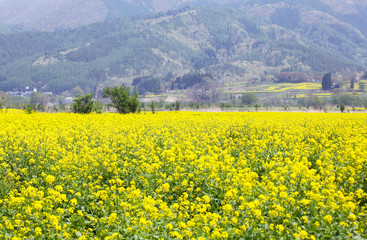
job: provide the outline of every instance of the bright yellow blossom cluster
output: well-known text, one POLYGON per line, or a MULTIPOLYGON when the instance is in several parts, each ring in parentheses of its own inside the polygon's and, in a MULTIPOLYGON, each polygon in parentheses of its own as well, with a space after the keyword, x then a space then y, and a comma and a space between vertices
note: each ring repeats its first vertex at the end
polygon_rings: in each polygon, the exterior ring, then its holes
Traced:
POLYGON ((367 238, 367 114, 292 113, 218 113, 172 112, 154 114, 102 114, 80 115, 63 113, 57 114, 38 113, 27 115, 17 111, 0 112, 0 239, 240 239, 333 239, 334 235, 340 239, 367 238))

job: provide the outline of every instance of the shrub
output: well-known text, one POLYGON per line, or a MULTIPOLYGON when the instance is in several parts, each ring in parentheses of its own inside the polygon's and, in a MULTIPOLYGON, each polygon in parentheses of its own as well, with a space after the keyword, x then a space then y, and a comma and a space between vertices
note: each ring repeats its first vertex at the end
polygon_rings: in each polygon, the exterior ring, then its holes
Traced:
POLYGON ((94 108, 93 94, 91 93, 89 94, 83 95, 79 95, 78 97, 74 99, 74 103, 72 105, 72 112, 82 114, 88 114, 92 112, 94 108))
POLYGON ((112 102, 113 107, 115 107, 119 113, 127 114, 128 113, 134 113, 138 111, 139 111, 139 104, 138 95, 137 93, 133 94, 130 93, 130 89, 123 86, 119 87, 113 87, 115 88, 108 87, 102 90, 105 96, 110 98, 112 102))

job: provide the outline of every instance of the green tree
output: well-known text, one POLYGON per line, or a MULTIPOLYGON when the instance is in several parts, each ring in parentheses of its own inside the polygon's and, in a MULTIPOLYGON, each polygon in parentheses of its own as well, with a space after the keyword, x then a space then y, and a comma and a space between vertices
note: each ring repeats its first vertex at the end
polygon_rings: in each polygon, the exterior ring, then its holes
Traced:
POLYGON ((194 110, 198 110, 200 108, 200 104, 196 102, 192 102, 188 104, 189 107, 194 110))
POLYGON ((181 102, 177 100, 174 104, 174 107, 176 111, 179 111, 181 107, 181 102))
POLYGON ((365 83, 363 82, 359 82, 359 90, 362 90, 363 91, 365 87, 365 83))
POLYGON ((0 108, 1 110, 4 106, 5 108, 7 104, 6 105, 7 101, 7 94, 3 92, 0 92, 0 108))
POLYGON ((155 103, 157 102, 152 101, 150 105, 149 103, 149 105, 153 114, 155 113, 157 104, 155 103))
POLYGON ((72 95, 75 97, 78 97, 80 95, 84 95, 84 91, 79 87, 75 87, 72 91, 72 95))
POLYGON ((220 105, 221 110, 224 111, 226 107, 226 104, 223 102, 221 102, 220 105))
POLYGON ((355 105, 353 106, 360 105, 361 105, 362 101, 360 97, 356 94, 352 95, 344 93, 335 93, 337 94, 332 94, 330 100, 332 104, 336 104, 338 105, 343 104, 346 106, 350 106, 355 105))
POLYGON ((340 104, 340 111, 343 113, 345 110, 345 105, 344 104, 340 104))
POLYGON ((45 107, 48 102, 48 97, 42 93, 38 92, 32 92, 31 95, 31 101, 30 103, 33 110, 44 111, 45 109, 45 107))
POLYGON ((25 113, 28 114, 32 114, 33 110, 33 108, 32 104, 27 104, 24 109, 25 113))
POLYGON ((94 101, 94 106, 93 111, 96 113, 101 114, 103 111, 103 105, 102 103, 98 101, 94 101))
POLYGON ((307 107, 313 106, 311 107, 316 108, 324 104, 323 103, 323 102, 321 98, 317 96, 313 95, 308 96, 305 100, 305 103, 307 107))
POLYGON ((139 102, 138 95, 137 93, 133 94, 130 93, 130 89, 123 86, 118 87, 116 86, 112 88, 110 87, 103 89, 103 93, 105 96, 110 98, 112 102, 112 105, 116 108, 119 113, 127 114, 128 113, 134 113, 138 111, 139 109, 139 102))
POLYGON ((363 102, 363 106, 365 109, 366 111, 367 109, 367 99, 364 99, 363 102))
POLYGON ((331 89, 332 87, 332 83, 333 85, 332 81, 331 72, 324 74, 323 78, 322 79, 322 89, 326 91, 331 89))
POLYGON ((94 108, 93 94, 91 93, 89 94, 83 95, 79 95, 78 97, 74 99, 74 103, 72 105, 72 111, 75 113, 84 114, 88 114, 92 112, 94 108))
POLYGON ((351 78, 350 89, 354 89, 355 79, 354 77, 351 78))
POLYGON ((256 103, 255 108, 257 112, 258 110, 260 107, 260 106, 261 105, 257 104, 256 103))
POLYGON ((246 105, 252 105, 257 103, 257 98, 255 94, 251 92, 247 93, 246 93, 242 95, 242 103, 246 105))

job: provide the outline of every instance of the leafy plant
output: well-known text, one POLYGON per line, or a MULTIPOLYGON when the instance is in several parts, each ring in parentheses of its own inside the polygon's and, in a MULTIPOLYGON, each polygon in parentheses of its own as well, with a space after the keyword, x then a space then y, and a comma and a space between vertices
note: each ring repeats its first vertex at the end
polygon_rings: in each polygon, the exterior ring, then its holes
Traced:
POLYGON ((332 81, 331 74, 330 72, 325 74, 324 75, 322 79, 322 89, 325 90, 329 90, 331 89, 333 84, 332 81))
POLYGON ((246 105, 252 105, 257 103, 257 98, 255 94, 256 93, 253 93, 249 92, 251 93, 246 93, 242 95, 242 103, 246 105))
POLYGON ((156 112, 156 106, 157 106, 156 102, 152 101, 149 106, 150 106, 150 108, 153 114, 156 112))
POLYGON ((24 110, 26 114, 32 114, 33 110, 33 108, 32 104, 28 104, 26 105, 24 110))
POLYGON ((340 111, 343 113, 345 110, 345 105, 344 104, 340 104, 340 111))
POLYGON ((103 105, 102 103, 98 101, 94 101, 94 106, 93 111, 100 114, 103 112, 103 105))
POLYGON ((179 111, 181 107, 181 102, 177 100, 174 104, 174 109, 177 111, 179 111))
POLYGON ((108 87, 102 90, 105 96, 110 98, 112 102, 112 105, 116 108, 119 113, 127 114, 128 113, 134 113, 138 111, 139 109, 139 102, 138 95, 137 93, 133 94, 130 93, 130 89, 123 86, 118 87, 116 86, 112 88, 108 87))
POLYGON ((72 112, 82 114, 88 114, 92 112, 95 106, 94 107, 93 94, 91 93, 89 94, 83 95, 79 95, 78 97, 74 99, 74 103, 72 105, 72 112))
POLYGON ((365 83, 363 82, 359 82, 359 90, 362 90, 363 91, 365 87, 365 83))

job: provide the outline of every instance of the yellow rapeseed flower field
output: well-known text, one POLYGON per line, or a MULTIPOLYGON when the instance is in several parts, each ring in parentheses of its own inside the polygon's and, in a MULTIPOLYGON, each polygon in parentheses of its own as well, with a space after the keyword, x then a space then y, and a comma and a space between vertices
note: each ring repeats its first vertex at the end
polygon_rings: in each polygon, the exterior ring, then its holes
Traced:
POLYGON ((134 114, 126 115, 112 114, 90 115, 34 113, 29 115, 16 111, 0 112, 0 239, 232 239, 367 239, 367 114, 292 113, 218 113, 172 112, 153 114, 134 114))

